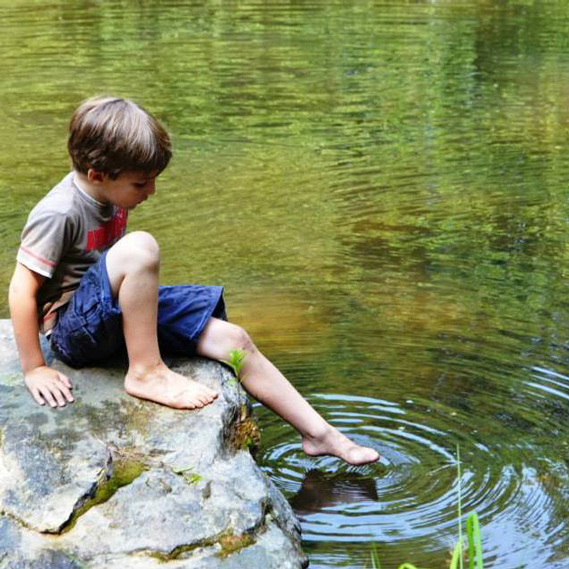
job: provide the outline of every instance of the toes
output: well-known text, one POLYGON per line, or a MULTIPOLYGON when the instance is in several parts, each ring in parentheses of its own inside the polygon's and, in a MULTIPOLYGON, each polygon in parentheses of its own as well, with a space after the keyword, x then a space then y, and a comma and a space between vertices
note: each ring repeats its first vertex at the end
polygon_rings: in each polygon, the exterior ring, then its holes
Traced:
POLYGON ((379 453, 373 449, 369 447, 365 447, 355 446, 348 453, 349 457, 348 461, 354 465, 361 465, 377 461, 380 457, 379 453))
POLYGON ((185 399, 185 403, 184 407, 188 409, 195 409, 202 408, 213 402, 217 395, 216 393, 200 385, 197 390, 187 390, 185 399))
POLYGON ((202 398, 206 398, 207 402, 211 402, 217 398, 218 397, 218 393, 208 388, 204 388, 204 390, 202 394, 202 398))

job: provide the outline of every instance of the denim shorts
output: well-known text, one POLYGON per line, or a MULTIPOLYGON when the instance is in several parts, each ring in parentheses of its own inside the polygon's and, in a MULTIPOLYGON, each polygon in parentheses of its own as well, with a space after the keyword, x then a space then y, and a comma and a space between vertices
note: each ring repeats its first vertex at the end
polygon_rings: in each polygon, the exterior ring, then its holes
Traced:
MULTIPOLYGON (((58 319, 50 337, 51 346, 57 357, 72 367, 78 368, 96 364, 112 357, 126 354, 122 323, 122 313, 117 299, 113 298, 106 266, 106 251, 96 264, 89 268, 68 303, 59 310, 58 319)), ((182 356, 193 356, 200 336, 211 316, 226 320, 222 286, 185 285, 181 286, 160 286, 158 293, 158 339, 161 353, 165 355, 182 356)))

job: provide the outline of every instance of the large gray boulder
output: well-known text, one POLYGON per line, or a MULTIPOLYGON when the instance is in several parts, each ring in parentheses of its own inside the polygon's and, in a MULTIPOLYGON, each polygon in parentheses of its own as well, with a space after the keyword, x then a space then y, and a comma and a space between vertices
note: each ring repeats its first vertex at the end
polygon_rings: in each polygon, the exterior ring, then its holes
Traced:
POLYGON ((247 450, 236 448, 233 435, 243 402, 229 373, 222 365, 203 359, 169 361, 173 368, 221 391, 215 403, 197 411, 178 411, 127 396, 122 387, 124 372, 120 365, 76 371, 49 357, 50 364, 72 377, 76 402, 61 409, 37 406, 23 384, 10 321, 0 319, 0 569, 146 569, 157 568, 188 569, 231 568, 296 569, 308 565, 300 547, 300 528, 288 503, 256 464, 247 450))

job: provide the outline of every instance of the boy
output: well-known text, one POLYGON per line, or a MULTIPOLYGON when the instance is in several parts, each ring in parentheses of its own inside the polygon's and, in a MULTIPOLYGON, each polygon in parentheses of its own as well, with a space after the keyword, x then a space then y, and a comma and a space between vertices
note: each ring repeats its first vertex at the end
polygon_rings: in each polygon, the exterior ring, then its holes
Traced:
POLYGON ((285 419, 301 434, 303 449, 310 456, 330 454, 356 465, 375 461, 380 457, 375 450, 355 444, 326 422, 258 350, 243 329, 226 321, 221 287, 158 287, 160 255, 157 243, 151 235, 141 231, 125 234, 128 212, 155 193, 155 180, 168 164, 172 154, 168 133, 153 116, 131 101, 113 97, 91 98, 80 105, 71 118, 68 147, 74 169, 34 207, 25 226, 9 293, 11 315, 26 385, 37 403, 60 408, 73 401, 70 378, 45 364, 37 332, 48 334, 53 351, 62 361, 75 368, 96 364, 125 347, 129 359, 124 389, 131 395, 179 409, 196 409, 212 403, 218 395, 214 390, 170 370, 161 359, 160 348, 178 355, 198 355, 217 360, 228 359, 230 349, 243 349, 246 353, 243 385, 251 395, 285 419))

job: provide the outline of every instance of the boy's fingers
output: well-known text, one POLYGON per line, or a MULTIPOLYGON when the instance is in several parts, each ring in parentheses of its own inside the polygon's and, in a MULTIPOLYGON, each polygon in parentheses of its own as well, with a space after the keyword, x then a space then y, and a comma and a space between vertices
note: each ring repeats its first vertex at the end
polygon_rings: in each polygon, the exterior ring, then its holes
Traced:
POLYGON ((60 380, 64 383, 67 388, 72 389, 73 387, 69 378, 64 374, 60 372, 59 371, 59 376, 60 380))
POLYGON ((56 402, 59 407, 62 407, 66 405, 66 401, 61 392, 61 388, 56 385, 51 388, 51 392, 56 402))
POLYGON ((62 381, 58 380, 52 385, 50 387, 51 392, 57 402, 58 406, 62 407, 66 406, 67 402, 73 400, 68 398, 71 397, 71 393, 67 387, 62 381))
POLYGON ((57 404, 51 392, 48 387, 42 387, 39 392, 51 407, 55 407, 58 405, 57 404))
POLYGON ((72 402, 75 400, 74 399, 69 386, 61 380, 58 384, 57 388, 63 395, 68 402, 72 402))
POLYGON ((34 399, 39 405, 45 405, 45 402, 41 395, 37 389, 35 389, 31 391, 31 392, 34 399))

